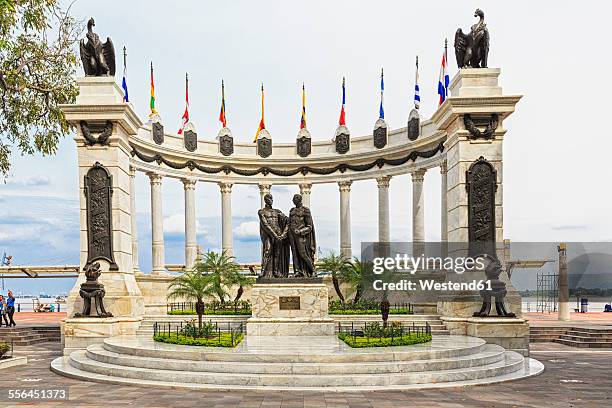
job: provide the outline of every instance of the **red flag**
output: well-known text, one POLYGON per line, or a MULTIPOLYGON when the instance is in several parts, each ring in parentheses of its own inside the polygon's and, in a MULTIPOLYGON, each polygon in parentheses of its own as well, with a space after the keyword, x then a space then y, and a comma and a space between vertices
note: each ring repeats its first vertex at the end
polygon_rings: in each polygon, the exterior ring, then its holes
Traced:
POLYGON ((339 125, 345 126, 346 125, 345 118, 345 79, 343 76, 342 89, 342 104, 339 121, 339 125))
POLYGON ((224 88, 224 82, 222 79, 222 99, 220 113, 219 117, 219 121, 222 123, 223 127, 227 127, 227 120, 225 111, 225 107, 224 88))
POLYGON ((185 92, 186 104, 184 113, 182 117, 183 122, 181 127, 178 132, 179 135, 183 133, 183 130, 185 126, 189 121, 189 107, 188 86, 188 75, 186 72, 185 83, 185 92))

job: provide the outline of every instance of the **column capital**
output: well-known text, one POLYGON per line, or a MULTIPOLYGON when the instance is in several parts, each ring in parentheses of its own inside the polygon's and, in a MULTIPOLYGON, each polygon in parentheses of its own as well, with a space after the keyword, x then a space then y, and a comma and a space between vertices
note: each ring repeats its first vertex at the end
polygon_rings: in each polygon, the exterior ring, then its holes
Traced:
POLYGON ((426 172, 426 169, 418 169, 420 170, 415 170, 415 171, 411 173, 413 183, 421 183, 424 181, 424 177, 426 172))
POLYGON ((227 194, 231 193, 232 188, 233 184, 232 183, 220 182, 218 184, 220 188, 221 193, 223 194, 227 194))
POLYGON ((185 178, 181 179, 181 180, 184 186, 184 190, 195 190, 196 185, 197 181, 196 179, 185 178))
POLYGON ((447 163, 445 159, 440 165, 440 173, 443 175, 447 173, 447 163))
POLYGON ((299 185, 300 193, 303 194, 310 194, 312 186, 312 183, 300 183, 299 185))
POLYGON ((131 178, 135 178, 137 169, 136 168, 135 166, 131 165, 129 167, 129 175, 131 178))
POLYGON ((338 182, 340 192, 350 192, 352 181, 348 180, 346 181, 342 181, 338 182))
POLYGON ((376 178, 377 184, 379 189, 384 188, 389 188, 391 178, 393 177, 389 176, 381 176, 383 177, 376 178))
POLYGON ((151 185, 157 184, 161 185, 161 184, 163 177, 162 175, 154 172, 148 172, 145 174, 149 177, 151 185))
POLYGON ((259 189, 260 193, 268 193, 271 191, 271 187, 273 187, 269 184, 258 184, 259 189))

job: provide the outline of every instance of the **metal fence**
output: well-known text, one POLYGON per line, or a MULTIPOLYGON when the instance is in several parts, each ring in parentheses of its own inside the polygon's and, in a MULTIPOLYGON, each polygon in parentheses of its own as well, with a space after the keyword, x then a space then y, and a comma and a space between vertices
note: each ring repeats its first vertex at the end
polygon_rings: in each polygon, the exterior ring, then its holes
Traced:
POLYGON ((368 339, 375 339, 390 338, 392 342, 394 338, 400 338, 406 336, 410 336, 414 335, 420 337, 432 334, 431 327, 427 321, 424 325, 418 325, 414 322, 411 323, 391 322, 385 327, 379 322, 338 322, 336 329, 338 334, 345 333, 351 336, 355 339, 358 337, 363 337, 368 339))
POLYGON ((177 339, 184 338, 200 339, 205 338, 211 340, 217 339, 220 344, 222 339, 222 334, 229 334, 229 336, 232 346, 236 345, 240 340, 240 335, 246 334, 246 329, 243 323, 239 322, 220 322, 204 321, 201 329, 198 325, 197 318, 189 322, 155 322, 153 326, 153 338, 159 335, 177 339))
MULTIPOLYGON (((217 302, 205 303, 204 310, 212 311, 212 314, 224 314, 221 312, 229 312, 235 314, 251 314, 251 305, 246 301, 239 301, 237 302, 229 302, 223 303, 217 302)), ((171 312, 175 311, 188 312, 193 311, 195 315, 195 302, 176 302, 172 303, 167 303, 167 314, 171 314, 171 312)))
MULTIPOLYGON (((331 301, 329 307, 329 313, 334 315, 334 311, 351 310, 375 310, 382 314, 381 308, 380 301, 360 301, 356 303, 348 302, 342 303, 339 301, 331 301)), ((400 303, 394 303, 390 304, 390 311, 395 310, 406 310, 408 314, 414 314, 414 306, 409 302, 404 302, 400 303)))

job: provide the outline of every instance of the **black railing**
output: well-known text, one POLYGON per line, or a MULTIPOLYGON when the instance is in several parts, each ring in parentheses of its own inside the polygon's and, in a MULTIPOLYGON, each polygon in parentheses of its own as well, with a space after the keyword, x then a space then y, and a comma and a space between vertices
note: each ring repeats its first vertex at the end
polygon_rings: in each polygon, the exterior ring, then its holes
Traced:
POLYGON ((203 321, 201 328, 195 319, 191 321, 181 322, 155 322, 153 326, 153 337, 162 336, 175 339, 184 338, 218 340, 220 345, 222 341, 222 337, 229 338, 232 346, 236 346, 246 332, 245 325, 241 322, 223 322, 203 321))
MULTIPOLYGON (((211 314, 213 315, 218 314, 222 315, 225 312, 236 315, 247 315, 251 314, 251 304, 247 301, 231 301, 226 303, 214 302, 205 303, 204 308, 206 314, 211 314)), ((171 312, 181 312, 187 314, 195 314, 195 302, 175 302, 173 303, 167 303, 167 314, 174 314, 171 312)))
POLYGON ((399 338, 413 335, 417 337, 431 336, 432 332, 430 324, 426 321, 424 325, 417 325, 416 322, 406 323, 394 321, 395 322, 389 322, 385 328, 380 322, 338 322, 336 329, 338 334, 343 333, 349 335, 355 339, 358 337, 364 337, 368 339, 374 339, 391 338, 391 342, 395 338, 399 338))
MULTIPOLYGON (((360 310, 375 311, 382 314, 380 301, 366 300, 361 300, 356 303, 348 302, 343 303, 337 300, 330 301, 329 308, 329 313, 332 314, 337 311, 360 310)), ((390 304, 390 311, 396 311, 404 310, 406 314, 414 314, 414 306, 409 302, 402 302, 398 303, 394 303, 390 304)))

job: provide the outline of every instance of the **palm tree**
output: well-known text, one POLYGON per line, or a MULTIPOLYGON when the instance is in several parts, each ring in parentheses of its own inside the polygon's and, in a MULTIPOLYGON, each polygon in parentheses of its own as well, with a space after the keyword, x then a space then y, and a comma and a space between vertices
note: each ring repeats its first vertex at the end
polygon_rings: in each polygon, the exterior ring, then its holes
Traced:
POLYGON ((226 296, 228 296, 230 288, 237 285, 239 286, 238 293, 235 299, 236 302, 244 291, 244 286, 252 285, 252 280, 242 274, 240 265, 236 263, 234 257, 228 255, 225 251, 221 253, 209 251, 204 254, 203 259, 195 264, 195 269, 203 274, 211 292, 218 297, 221 303, 225 303, 226 296))
POLYGON ((331 250, 328 255, 320 259, 319 264, 319 268, 332 274, 332 281, 337 295, 341 302, 344 303, 345 299, 341 291, 338 277, 344 274, 346 269, 350 268, 350 262, 349 258, 343 255, 337 255, 331 250))
POLYGON ((181 297, 190 300, 195 300, 196 302, 195 307, 198 318, 199 328, 202 328, 202 317, 204 313, 204 303, 203 299, 211 295, 211 288, 205 276, 201 271, 196 269, 186 271, 181 275, 176 277, 170 284, 168 298, 174 298, 181 297))
POLYGON ((364 275, 367 275, 368 271, 371 271, 372 265, 368 262, 362 262, 358 257, 354 257, 352 262, 351 262, 345 267, 340 270, 339 277, 341 281, 347 284, 355 290, 355 293, 353 303, 357 303, 360 299, 363 293, 363 283, 364 275))

